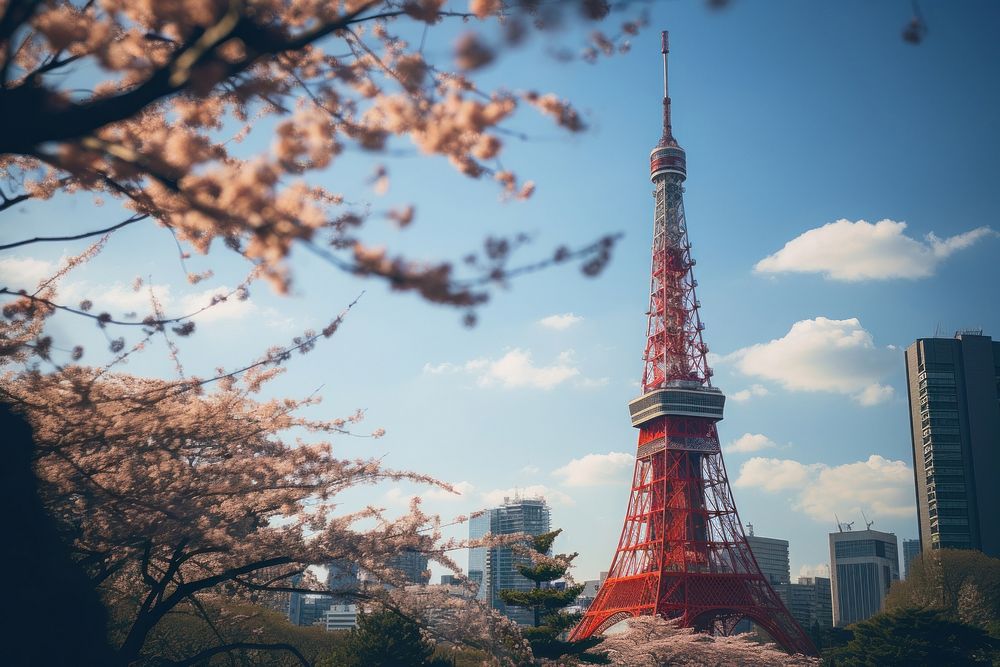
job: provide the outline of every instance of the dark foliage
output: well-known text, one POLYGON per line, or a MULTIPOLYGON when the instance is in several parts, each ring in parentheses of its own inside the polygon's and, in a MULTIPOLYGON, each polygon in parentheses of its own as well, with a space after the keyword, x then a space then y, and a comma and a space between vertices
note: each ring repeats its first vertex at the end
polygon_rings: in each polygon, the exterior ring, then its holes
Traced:
POLYGON ((918 665, 932 665, 936 667, 953 667, 975 665, 989 665, 997 655, 998 643, 990 638, 982 629, 950 619, 946 614, 938 610, 909 608, 879 614, 867 620, 851 626, 853 637, 845 646, 824 652, 824 664, 840 667, 908 667, 918 665))

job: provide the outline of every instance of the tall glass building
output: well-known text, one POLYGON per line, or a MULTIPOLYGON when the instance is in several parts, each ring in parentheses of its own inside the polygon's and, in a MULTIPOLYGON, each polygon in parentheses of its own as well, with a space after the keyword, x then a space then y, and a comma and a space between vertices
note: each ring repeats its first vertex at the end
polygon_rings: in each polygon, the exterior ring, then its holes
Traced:
MULTIPOLYGON (((521 575, 517 569, 517 565, 531 565, 530 557, 515 554, 511 547, 470 549, 469 575, 474 581, 481 566, 482 580, 477 597, 520 624, 530 624, 533 619, 532 611, 513 607, 507 607, 499 597, 499 590, 528 590, 534 587, 534 583, 521 575)), ((470 520, 470 538, 482 537, 488 532, 494 535, 507 535, 519 533, 538 535, 550 531, 550 510, 544 498, 516 498, 505 498, 501 506, 487 510, 482 514, 470 520)))
POLYGON ((920 553, 920 539, 904 539, 902 543, 903 555, 903 579, 908 578, 910 574, 911 565, 913 561, 920 553))
MULTIPOLYGON (((476 598, 481 601, 487 601, 489 592, 487 587, 483 585, 488 550, 484 547, 470 548, 468 570, 468 578, 478 586, 476 598)), ((492 514, 496 511, 490 509, 472 517, 469 522, 469 539, 480 539, 491 532, 492 514)))
POLYGON ((1000 344, 977 330, 957 333, 954 338, 920 338, 907 348, 905 356, 911 423, 919 533, 922 551, 946 548, 976 549, 994 557, 1000 557, 1000 523, 995 516, 1000 503, 1000 393, 1000 344))
POLYGON ((864 620, 881 611, 887 593, 892 582, 900 579, 897 535, 868 529, 863 531, 843 531, 829 534, 831 559, 832 593, 834 624, 839 627, 864 620))

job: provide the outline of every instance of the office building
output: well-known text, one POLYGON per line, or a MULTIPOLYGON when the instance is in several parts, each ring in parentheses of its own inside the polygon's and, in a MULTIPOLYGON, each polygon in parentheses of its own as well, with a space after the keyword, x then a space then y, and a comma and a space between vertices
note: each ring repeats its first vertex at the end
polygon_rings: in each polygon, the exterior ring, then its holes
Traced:
MULTIPOLYGON (((482 548, 470 549, 470 579, 475 580, 477 576, 481 577, 481 583, 476 597, 519 623, 528 625, 533 619, 532 611, 514 607, 507 608, 499 596, 499 590, 530 590, 535 584, 521 575, 516 566, 521 564, 530 565, 530 557, 516 554, 510 547, 482 548)), ((544 498, 505 498, 501 506, 487 510, 470 521, 470 539, 482 538, 485 534, 500 535, 521 533, 537 535, 550 531, 550 511, 544 498)))
POLYGON ((335 594, 329 598, 335 603, 348 604, 355 600, 354 595, 360 587, 359 575, 360 569, 358 565, 344 560, 338 560, 327 563, 327 576, 326 580, 327 588, 335 594))
POLYGON ((779 584, 786 584, 790 583, 789 544, 787 540, 763 537, 754 535, 752 524, 748 524, 747 542, 754 557, 761 571, 773 586, 779 584))
POLYGON ((839 627, 865 620, 882 609, 885 597, 892 582, 899 579, 899 565, 897 539, 894 534, 869 529, 861 531, 842 530, 829 536, 831 557, 832 597, 834 624, 839 627))
POLYGON ((904 539, 902 542, 903 556, 903 578, 908 578, 910 573, 911 563, 915 557, 917 557, 921 551, 919 539, 904 539))
POLYGON ((775 585, 776 591, 795 620, 806 630, 816 626, 828 628, 832 626, 833 618, 831 592, 831 579, 823 577, 799 577, 796 583, 780 583, 775 585))
MULTIPOLYGON (((356 564, 343 560, 327 563, 326 587, 334 594, 312 594, 293 592, 288 595, 287 614, 291 623, 302 626, 326 625, 325 615, 335 606, 352 604, 360 586, 359 575, 359 568, 356 564)), ((304 581, 302 575, 296 575, 288 580, 294 586, 304 581)))
POLYGON ((307 594, 295 592, 290 594, 288 618, 293 625, 308 626, 322 624, 326 612, 332 608, 335 602, 329 595, 307 594))
POLYGON ((323 615, 320 620, 319 624, 325 627, 326 631, 343 630, 349 630, 357 626, 358 607, 353 604, 333 604, 323 615))
MULTIPOLYGON (((747 524, 747 531, 746 535, 747 543, 762 573, 775 590, 780 594, 776 587, 781 584, 788 584, 790 580, 789 549, 789 541, 780 539, 755 536, 753 524, 747 524)), ((734 626, 733 633, 748 633, 757 629, 749 618, 743 618, 734 626)))
MULTIPOLYGON (((476 598, 481 601, 486 601, 488 592, 487 587, 483 587, 483 582, 486 564, 487 551, 486 547, 476 547, 470 549, 468 566, 469 580, 477 586, 476 598)), ((469 534, 470 540, 480 539, 490 533, 490 527, 494 510, 485 510, 469 518, 469 534)))
POLYGON ((995 515, 1000 505, 1000 394, 1000 344, 978 330, 959 332, 952 338, 920 338, 905 350, 905 358, 911 425, 920 544, 923 551, 945 548, 976 549, 994 557, 1000 557, 1000 524, 995 515))
POLYGON ((407 583, 412 584, 419 584, 426 585, 430 580, 431 575, 428 567, 429 559, 425 554, 412 550, 404 550, 403 552, 391 558, 389 562, 391 567, 401 572, 407 583))

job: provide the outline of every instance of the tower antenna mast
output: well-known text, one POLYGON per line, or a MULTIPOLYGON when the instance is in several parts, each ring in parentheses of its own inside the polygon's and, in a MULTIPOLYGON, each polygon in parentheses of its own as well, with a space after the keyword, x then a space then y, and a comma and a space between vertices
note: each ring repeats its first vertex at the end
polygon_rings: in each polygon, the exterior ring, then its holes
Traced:
POLYGON ((661 49, 663 65, 663 133, 661 141, 664 145, 677 144, 672 136, 671 117, 671 101, 669 96, 668 77, 668 64, 669 42, 668 31, 661 31, 661 49))

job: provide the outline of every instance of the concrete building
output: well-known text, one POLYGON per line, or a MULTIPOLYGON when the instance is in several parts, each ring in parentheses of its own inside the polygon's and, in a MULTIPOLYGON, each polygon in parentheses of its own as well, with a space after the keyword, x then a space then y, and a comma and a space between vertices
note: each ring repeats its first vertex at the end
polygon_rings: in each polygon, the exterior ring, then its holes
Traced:
POLYGON ((330 599, 335 603, 348 604, 354 601, 354 594, 360 589, 359 575, 360 571, 359 565, 343 560, 327 563, 327 574, 326 583, 329 590, 335 593, 330 599))
POLYGON ((426 585, 430 580, 431 575, 428 566, 429 560, 428 556, 417 551, 410 550, 406 550, 401 553, 393 557, 389 562, 391 567, 397 570, 401 571, 408 584, 421 584, 426 585))
MULTIPOLYGON (((779 585, 787 585, 790 581, 789 544, 787 540, 756 536, 752 524, 747 524, 746 538, 751 551, 762 572, 772 586, 777 590, 779 585)), ((733 633, 748 633, 757 630, 756 626, 748 618, 743 618, 734 626, 733 633)))
POLYGON ((305 594, 294 592, 290 594, 288 618, 292 624, 302 626, 309 626, 321 624, 327 611, 332 608, 335 602, 330 596, 325 595, 305 594))
MULTIPOLYGON (((532 611, 513 607, 508 608, 499 597, 499 590, 528 590, 534 587, 534 583, 522 576, 515 567, 520 564, 530 565, 530 557, 517 555, 508 547, 470 549, 470 579, 474 579, 476 572, 482 567, 481 583, 477 597, 517 622, 528 625, 533 619, 532 611)), ((537 535, 550 531, 550 512, 544 498, 524 498, 516 497, 512 499, 506 498, 501 506, 487 510, 481 515, 470 521, 470 538, 481 537, 487 533, 498 535, 521 533, 537 535)))
POLYGON ((904 579, 909 577, 911 563, 915 557, 917 557, 921 551, 919 539, 904 539, 902 542, 903 558, 903 577, 904 579))
POLYGON ((754 534, 752 524, 748 524, 747 542, 762 572, 773 585, 790 583, 789 544, 787 540, 757 536, 754 534))
POLYGON ((342 630, 349 630, 357 626, 358 607, 353 604, 333 604, 323 615, 319 623, 324 626, 327 631, 342 630))
POLYGON ((867 619, 882 609, 885 597, 892 582, 899 579, 899 565, 897 537, 893 534, 868 529, 861 531, 842 530, 829 535, 831 559, 832 589, 832 600, 834 624, 839 627, 867 619))
POLYGON ((921 338, 906 349, 905 358, 911 425, 920 544, 923 550, 946 548, 978 549, 993 557, 1000 557, 1000 522, 996 518, 996 508, 1000 507, 1000 398, 1000 344, 978 331, 957 332, 954 338, 921 338))
POLYGON ((815 626, 828 628, 832 626, 833 620, 831 589, 831 579, 823 577, 799 577, 796 583, 778 583, 774 588, 793 617, 806 631, 815 626))

